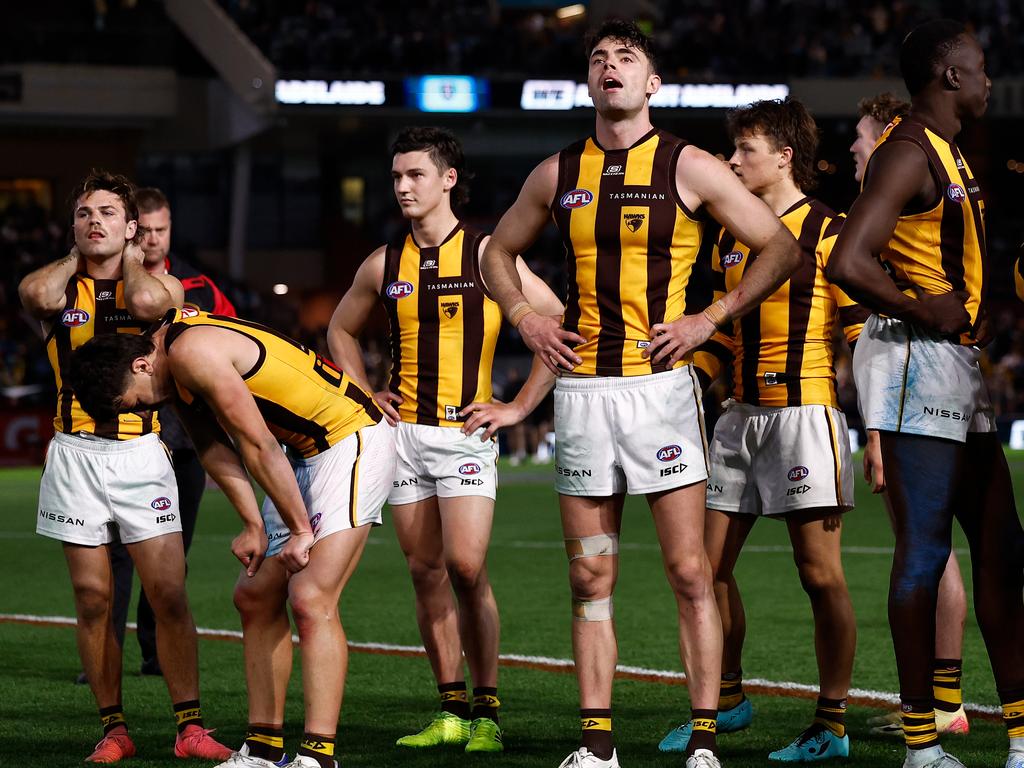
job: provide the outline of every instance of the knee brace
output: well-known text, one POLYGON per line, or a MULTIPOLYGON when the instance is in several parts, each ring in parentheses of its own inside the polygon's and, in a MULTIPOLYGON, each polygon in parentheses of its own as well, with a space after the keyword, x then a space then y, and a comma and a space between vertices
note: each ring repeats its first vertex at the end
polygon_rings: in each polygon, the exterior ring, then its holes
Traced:
POLYGON ((613 600, 611 596, 605 598, 593 600, 584 600, 573 596, 572 605, 574 620, 578 621, 593 622, 608 621, 613 618, 613 600))

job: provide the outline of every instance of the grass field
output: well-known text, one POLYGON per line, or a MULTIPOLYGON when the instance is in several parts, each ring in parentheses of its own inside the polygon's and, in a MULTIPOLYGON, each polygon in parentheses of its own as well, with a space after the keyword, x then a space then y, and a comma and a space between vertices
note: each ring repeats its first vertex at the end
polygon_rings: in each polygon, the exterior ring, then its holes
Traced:
MULTIPOLYGON (((503 468, 489 567, 502 616, 502 652, 570 659, 568 585, 550 467, 503 468)), ((0 628, 0 766, 69 766, 79 764, 98 737, 98 722, 87 687, 71 685, 79 667, 71 628, 1 623, 0 628)), ((353 652, 337 747, 342 766, 449 766, 482 762, 457 752, 410 753, 393 747, 394 739, 421 726, 435 705, 433 682, 425 659, 353 652)), ((745 677, 816 684, 810 610, 796 578, 784 526, 766 521, 756 526, 737 570, 749 617, 744 663, 745 677)), ((649 515, 641 499, 627 502, 616 610, 621 664, 667 671, 679 670, 674 601, 665 581, 649 515)), ((74 616, 71 596, 60 546, 33 533, 39 469, 0 470, 0 537, 4 553, 0 614, 74 616)), ((895 692, 896 677, 886 615, 886 596, 892 536, 880 501, 858 483, 859 508, 847 517, 844 561, 859 625, 859 644, 853 684, 858 688, 895 692)), ((500 682, 507 753, 491 760, 506 766, 556 766, 578 742, 575 678, 566 672, 504 667, 500 682)), ((343 618, 350 641, 419 646, 410 584, 392 530, 387 524, 372 533, 369 547, 342 601, 343 618)), ((239 622, 230 600, 237 567, 228 547, 237 525, 235 515, 219 492, 206 494, 190 559, 189 590, 197 626, 237 631, 239 622)), ((616 683, 614 713, 620 759, 624 766, 680 766, 680 758, 657 753, 657 740, 689 712, 683 685, 624 679, 616 683)), ((138 767, 184 765, 172 756, 173 726, 162 680, 138 677, 138 645, 128 637, 124 705, 140 755, 127 763, 138 767)), ((245 732, 246 708, 241 646, 236 642, 208 639, 200 643, 202 696, 206 720, 227 744, 237 746, 245 732)), ((791 740, 810 720, 814 703, 799 697, 754 695, 755 722, 748 731, 719 738, 726 768, 769 765, 765 754, 791 740)), ((974 718, 969 737, 947 737, 945 745, 969 766, 1002 766, 1005 760, 1005 733, 1001 723, 974 718)), ((849 712, 853 766, 897 766, 903 761, 900 742, 870 736, 863 721, 880 710, 855 706, 849 712)), ((988 707, 997 704, 991 672, 973 616, 969 616, 965 642, 965 699, 988 707)), ((301 729, 302 711, 297 664, 287 709, 287 749, 294 752, 301 729)), ((1016 488, 1024 488, 1024 455, 1010 456, 1016 488)), ((958 536, 965 573, 970 576, 964 541, 958 536)))

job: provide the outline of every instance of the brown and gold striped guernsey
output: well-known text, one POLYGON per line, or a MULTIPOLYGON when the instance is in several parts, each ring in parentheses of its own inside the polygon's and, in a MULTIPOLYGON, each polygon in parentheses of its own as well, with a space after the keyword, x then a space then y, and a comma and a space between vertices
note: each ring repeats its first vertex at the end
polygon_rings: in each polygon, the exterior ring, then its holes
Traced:
POLYGON ((437 426, 461 427, 458 411, 475 401, 489 401, 492 397, 492 365, 501 319, 500 308, 485 294, 479 270, 478 251, 485 233, 460 222, 439 246, 420 248, 410 232, 403 240, 387 245, 381 297, 389 318, 392 365, 389 388, 404 399, 397 411, 404 422, 437 426))
POLYGON ((550 207, 566 248, 568 271, 568 293, 563 326, 588 340, 574 349, 583 362, 574 369, 575 374, 606 376, 643 375, 666 370, 665 364, 653 364, 640 355, 649 343, 651 325, 679 318, 687 309, 688 281, 702 247, 706 223, 687 209, 678 196, 675 180, 676 163, 685 141, 654 128, 629 149, 605 150, 591 137, 560 151, 557 191, 550 207))
MULTIPOLYGON (((959 291, 967 292, 966 308, 972 322, 972 331, 959 339, 962 344, 972 344, 984 296, 987 267, 984 214, 984 203, 979 185, 956 144, 945 140, 911 117, 895 119, 882 134, 874 151, 885 142, 906 141, 921 147, 927 156, 932 173, 938 187, 938 200, 926 211, 903 211, 899 217, 892 237, 880 257, 891 269, 897 283, 909 295, 915 295, 909 285, 913 285, 931 294, 959 291)), ((870 172, 870 161, 866 173, 870 172)))
POLYGON ((1013 272, 1015 291, 1019 299, 1024 301, 1024 256, 1020 256, 1014 264, 1013 272))
POLYGON ((46 323, 50 326, 46 340, 47 354, 54 371, 58 393, 54 429, 67 434, 88 433, 110 439, 127 440, 160 430, 155 413, 142 417, 132 413, 121 414, 116 421, 97 422, 84 411, 67 380, 71 352, 94 336, 115 333, 139 333, 149 325, 133 318, 126 309, 123 280, 95 279, 85 274, 76 274, 68 281, 65 308, 46 323))
MULTIPOLYGON (((733 367, 733 397, 740 402, 763 406, 837 405, 832 333, 836 319, 842 324, 847 339, 852 345, 869 313, 824 278, 824 269, 844 219, 816 200, 803 197, 779 218, 797 240, 800 247, 801 263, 792 276, 757 308, 733 324, 733 334, 718 333, 695 353, 695 364, 714 378, 723 364, 731 362, 733 367)), ((716 300, 735 287, 757 255, 727 232, 723 231, 712 266, 716 300)))
MULTIPOLYGON (((300 343, 268 327, 238 318, 209 314, 190 309, 185 312, 177 310, 166 320, 170 325, 164 338, 164 347, 167 351, 179 337, 190 328, 199 326, 216 327, 233 331, 255 342, 261 351, 254 367, 242 376, 272 434, 304 458, 319 454, 362 428, 379 422, 383 416, 370 396, 332 363, 300 343)), ((178 394, 184 406, 202 410, 207 407, 203 400, 178 384, 178 394)))

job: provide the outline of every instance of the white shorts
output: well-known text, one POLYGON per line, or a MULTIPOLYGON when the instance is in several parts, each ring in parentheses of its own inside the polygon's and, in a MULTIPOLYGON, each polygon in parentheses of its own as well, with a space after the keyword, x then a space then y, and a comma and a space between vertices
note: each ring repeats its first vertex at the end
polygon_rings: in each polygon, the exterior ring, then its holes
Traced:
POLYGON ((466 437, 458 427, 422 425, 400 422, 397 427, 396 442, 398 462, 388 501, 391 506, 408 504, 435 496, 446 498, 465 496, 481 496, 494 499, 496 495, 498 450, 494 440, 480 441, 483 428, 466 437))
POLYGON ((818 508, 851 509, 854 505, 854 472, 845 415, 836 408, 820 405, 784 407, 763 407, 728 401, 724 412, 717 422, 710 449, 711 468, 707 492, 707 506, 711 509, 757 515, 782 515, 796 510, 818 508))
MULTIPOLYGON (((359 430, 317 455, 292 461, 295 477, 303 499, 316 542, 331 534, 369 524, 380 525, 381 513, 395 468, 394 429, 383 420, 377 424, 359 430)), ((266 557, 279 554, 291 533, 268 495, 263 502, 262 515, 269 544, 266 557)))
POLYGON ((700 387, 691 366, 687 365, 662 373, 625 377, 559 377, 554 394, 554 421, 556 437, 556 491, 562 495, 600 497, 619 493, 642 494, 683 487, 707 479, 708 468, 700 387))
POLYGON ((170 533, 180 533, 181 525, 175 476, 168 451, 154 433, 124 441, 57 433, 49 445, 40 484, 36 533, 70 543, 91 546, 106 544, 119 539, 123 543, 134 543, 170 533))
POLYGON ((980 353, 977 347, 966 346, 930 335, 901 321, 872 315, 865 324, 856 345, 853 364, 859 407, 865 428, 942 438, 965 442, 967 432, 991 432, 996 430, 995 418, 978 362, 980 353))

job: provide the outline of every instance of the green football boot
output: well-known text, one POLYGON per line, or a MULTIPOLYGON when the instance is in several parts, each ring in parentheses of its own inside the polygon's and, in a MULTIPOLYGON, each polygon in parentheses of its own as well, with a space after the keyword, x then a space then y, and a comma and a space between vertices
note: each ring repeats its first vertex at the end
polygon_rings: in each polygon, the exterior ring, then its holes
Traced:
POLYGON ((438 713, 424 729, 417 733, 399 738, 396 742, 397 746, 416 748, 426 748, 449 745, 464 745, 470 741, 471 731, 471 722, 451 713, 442 711, 438 713))
POLYGON ((500 728, 494 720, 486 717, 481 717, 473 720, 470 727, 470 738, 464 750, 468 753, 491 753, 503 751, 502 733, 500 728))

